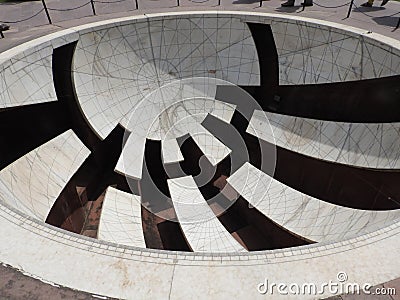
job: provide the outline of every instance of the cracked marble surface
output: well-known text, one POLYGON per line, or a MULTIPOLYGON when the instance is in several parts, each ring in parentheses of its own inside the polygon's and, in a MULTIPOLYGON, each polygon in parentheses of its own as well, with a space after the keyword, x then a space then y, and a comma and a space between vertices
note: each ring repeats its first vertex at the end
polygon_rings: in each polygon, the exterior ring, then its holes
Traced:
POLYGON ((369 124, 325 121, 281 115, 267 112, 255 111, 250 121, 247 132, 264 140, 286 149, 316 158, 348 165, 368 168, 383 169, 399 169, 400 165, 400 154, 398 150, 400 147, 400 123, 367 123, 369 124), (273 136, 270 134, 272 129, 273 136))
POLYGON ((40 220, 45 221, 49 212, 62 190, 90 153, 72 130, 69 130, 35 149, 9 165, 0 172, 0 196, 2 200, 30 216, 40 220))
POLYGON ((146 248, 142 225, 141 209, 142 209, 140 196, 134 195, 124 192, 112 187, 108 187, 107 189, 102 207, 102 212, 100 218, 98 233, 98 239, 124 245, 146 248))
POLYGON ((232 187, 254 207, 277 224, 294 233, 309 240, 317 242, 330 242, 337 241, 365 234, 391 225, 400 218, 400 210, 384 211, 369 211, 343 207, 325 202, 302 193, 272 178, 247 162, 238 170, 227 179, 228 184, 232 187))
POLYGON ((219 221, 200 192, 194 179, 190 176, 167 180, 170 191, 173 204, 181 227, 186 239, 194 252, 243 252, 247 251, 234 238, 219 221))

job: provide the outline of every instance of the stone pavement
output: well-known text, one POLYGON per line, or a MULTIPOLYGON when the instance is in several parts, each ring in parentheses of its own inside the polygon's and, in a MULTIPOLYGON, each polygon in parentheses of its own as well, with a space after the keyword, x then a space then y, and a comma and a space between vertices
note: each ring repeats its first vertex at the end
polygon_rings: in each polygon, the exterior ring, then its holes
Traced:
POLYGON ((33 300, 49 299, 54 300, 68 299, 87 300, 93 300, 100 299, 89 293, 78 291, 63 287, 58 287, 43 283, 39 279, 35 279, 26 276, 17 270, 0 264, 0 299, 5 300, 5 299, 16 300, 16 299, 33 300))
POLYGON ((12 26, 5 34, 7 38, 0 40, 0 52, 36 37, 62 29, 87 23, 111 18, 157 12, 199 10, 238 10, 254 12, 264 12, 294 15, 326 20, 360 28, 395 38, 400 40, 400 29, 393 31, 400 16, 400 2, 391 1, 384 7, 380 7, 380 1, 375 1, 377 6, 370 8, 359 8, 365 0, 356 0, 350 17, 346 18, 350 0, 314 0, 315 6, 306 8, 303 12, 299 0, 295 1, 297 6, 290 8, 280 8, 281 0, 265 0, 260 8, 258 0, 220 0, 222 5, 218 5, 218 0, 138 0, 139 9, 135 10, 135 0, 98 0, 95 4, 97 16, 93 16, 92 8, 89 0, 45 0, 54 25, 49 24, 41 1, 12 2, 0 3, 0 23, 26 20, 18 23, 8 23, 12 26), (38 14, 30 19, 25 19, 38 14), (181 6, 177 6, 178 1, 181 6))

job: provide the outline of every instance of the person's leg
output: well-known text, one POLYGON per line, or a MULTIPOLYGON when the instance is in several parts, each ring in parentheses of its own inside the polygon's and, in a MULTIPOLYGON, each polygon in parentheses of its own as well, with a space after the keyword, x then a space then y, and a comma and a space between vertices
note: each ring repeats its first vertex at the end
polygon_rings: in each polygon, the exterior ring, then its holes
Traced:
POLYGON ((309 6, 313 6, 313 0, 305 0, 303 4, 302 2, 302 5, 309 6))
POLYGON ((290 7, 294 6, 295 0, 289 0, 286 2, 281 4, 282 7, 290 7))
POLYGON ((389 0, 383 0, 381 4, 381 6, 383 6, 387 4, 389 0))
POLYGON ((372 7, 373 5, 374 0, 368 0, 368 2, 361 4, 361 6, 366 7, 372 7))

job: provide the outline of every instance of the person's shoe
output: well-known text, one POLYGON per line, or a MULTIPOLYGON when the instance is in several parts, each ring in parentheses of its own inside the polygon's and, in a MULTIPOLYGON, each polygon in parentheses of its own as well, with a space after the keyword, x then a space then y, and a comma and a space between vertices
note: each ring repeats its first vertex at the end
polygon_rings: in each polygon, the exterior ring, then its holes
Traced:
POLYGON ((313 3, 311 2, 304 1, 306 2, 300 4, 303 6, 307 6, 305 7, 309 6, 313 6, 313 3))
POLYGON ((372 4, 368 2, 361 4, 362 7, 372 7, 372 4))
POLYGON ((284 3, 281 4, 282 7, 293 7, 295 2, 294 0, 292 1, 288 1, 284 3))
POLYGON ((389 1, 390 0, 383 0, 381 4, 381 6, 382 6, 386 5, 389 1))

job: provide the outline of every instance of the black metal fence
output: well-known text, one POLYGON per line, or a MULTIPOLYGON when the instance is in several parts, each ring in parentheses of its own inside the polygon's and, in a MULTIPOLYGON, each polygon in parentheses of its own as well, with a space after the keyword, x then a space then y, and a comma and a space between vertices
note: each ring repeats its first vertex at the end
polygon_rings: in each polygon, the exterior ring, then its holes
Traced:
MULTIPOLYGON (((83 4, 74 7, 68 8, 52 8, 47 5, 45 0, 41 0, 42 4, 42 8, 40 9, 31 16, 18 20, 0 20, 0 23, 11 24, 15 24, 27 21, 34 18, 39 15, 44 11, 46 15, 49 24, 53 23, 51 16, 51 11, 61 12, 65 12, 80 9, 86 6, 91 5, 91 10, 93 15, 96 15, 96 3, 101 4, 114 4, 127 1, 132 1, 134 5, 136 10, 139 9, 139 5, 138 0, 116 0, 112 1, 102 0, 90 0, 83 4)), ((331 9, 335 9, 343 7, 348 6, 347 14, 345 17, 345 19, 350 17, 352 11, 355 10, 367 16, 367 17, 376 18, 370 15, 356 5, 354 0, 341 4, 332 6, 328 6, 320 4, 314 0, 314 5, 322 8, 331 9)), ((379 17, 378 18, 389 18, 397 17, 397 15, 400 15, 400 11, 390 15, 379 17)), ((393 29, 393 31, 397 30, 400 26, 400 16, 399 16, 397 24, 393 29)), ((191 1, 197 3, 202 3, 210 1, 208 0, 202 0, 198 1, 191 1)), ((259 0, 259 6, 262 7, 263 0, 259 0)), ((306 9, 305 3, 303 3, 302 12, 306 9)), ((181 6, 180 0, 176 0, 177 2, 177 6, 181 6)), ((220 6, 221 4, 221 0, 217 0, 217 5, 220 6)))
MULTIPOLYGON (((345 19, 350 17, 353 8, 359 12, 371 18, 375 18, 375 17, 368 14, 355 4, 354 0, 352 0, 349 2, 342 4, 332 6, 328 6, 320 4, 314 0, 313 4, 319 7, 329 9, 335 9, 347 6, 349 6, 348 9, 345 19)), ((386 18, 393 17, 399 15, 400 15, 400 10, 399 12, 389 15, 378 18, 386 18)), ((393 31, 397 30, 400 26, 400 16, 399 16, 397 24, 393 30, 393 31)), ((302 6, 302 11, 304 11, 306 7, 306 5, 305 1, 303 1, 302 6)), ((262 7, 262 4, 263 0, 259 0, 259 6, 262 7)))

